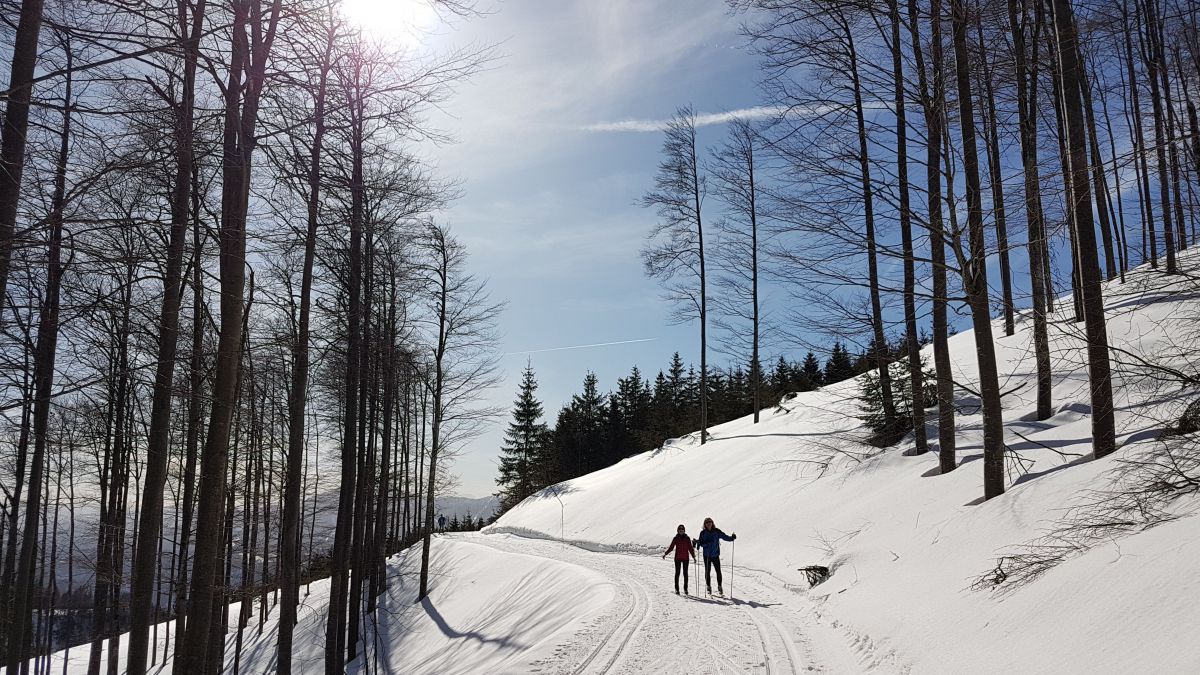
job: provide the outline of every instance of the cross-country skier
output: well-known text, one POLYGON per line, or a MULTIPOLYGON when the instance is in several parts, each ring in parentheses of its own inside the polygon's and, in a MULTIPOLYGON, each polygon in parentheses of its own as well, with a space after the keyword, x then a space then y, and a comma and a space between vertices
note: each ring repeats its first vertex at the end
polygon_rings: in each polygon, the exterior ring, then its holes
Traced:
POLYGON ((679 578, 681 569, 684 580, 684 594, 690 594, 688 588, 688 568, 691 556, 695 555, 695 550, 684 525, 680 524, 677 528, 677 534, 661 557, 665 558, 667 554, 674 550, 675 572, 675 593, 679 595, 679 578))
POLYGON ((703 523, 703 527, 696 544, 702 548, 705 566, 705 578, 707 590, 711 596, 712 590, 711 572, 715 567, 718 589, 718 595, 723 595, 723 582, 720 564, 720 540, 732 541, 736 539, 736 534, 728 535, 716 527, 712 518, 706 518, 703 523))

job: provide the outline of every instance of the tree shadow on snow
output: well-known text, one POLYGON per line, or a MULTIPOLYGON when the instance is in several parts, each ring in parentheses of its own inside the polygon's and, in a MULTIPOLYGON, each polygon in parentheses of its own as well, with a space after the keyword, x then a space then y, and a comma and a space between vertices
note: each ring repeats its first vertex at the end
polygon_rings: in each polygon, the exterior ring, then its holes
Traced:
POLYGON ((445 636, 452 639, 459 639, 472 640, 484 644, 492 644, 504 649, 514 650, 526 647, 509 636, 497 637, 489 637, 477 631, 470 631, 460 632, 449 625, 441 614, 429 599, 429 597, 421 601, 421 605, 426 612, 445 636))
MULTIPOLYGON (((979 453, 977 454, 964 456, 956 463, 956 469, 960 468, 969 463, 982 459, 984 454, 979 453)), ((934 466, 921 474, 921 477, 934 477, 944 475, 941 471, 939 466, 934 466)), ((936 447, 931 447, 928 454, 936 455, 937 451, 936 447)), ((958 449, 959 452, 970 448, 958 449)))
POLYGON ((579 488, 575 487, 570 480, 564 482, 549 486, 531 495, 526 499, 531 501, 538 500, 560 498, 572 493, 578 492, 579 488))
POLYGON ((736 605, 743 605, 755 609, 766 608, 779 605, 782 603, 761 603, 756 601, 750 600, 733 599, 732 603, 736 605))

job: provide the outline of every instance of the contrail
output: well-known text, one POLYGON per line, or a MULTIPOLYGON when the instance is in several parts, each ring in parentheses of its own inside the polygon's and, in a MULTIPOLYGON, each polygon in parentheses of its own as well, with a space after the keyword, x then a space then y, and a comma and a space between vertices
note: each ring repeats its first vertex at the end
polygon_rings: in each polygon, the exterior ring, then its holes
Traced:
POLYGON ((653 338, 646 338, 590 344, 558 347, 532 350, 508 352, 504 356, 527 354, 541 353, 592 348, 649 342, 659 339, 655 337, 653 338))

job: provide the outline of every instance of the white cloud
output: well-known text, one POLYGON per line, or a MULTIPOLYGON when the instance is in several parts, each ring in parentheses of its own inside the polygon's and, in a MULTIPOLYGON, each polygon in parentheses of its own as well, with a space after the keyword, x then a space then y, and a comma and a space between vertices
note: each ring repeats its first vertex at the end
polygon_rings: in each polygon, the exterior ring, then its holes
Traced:
MULTIPOLYGON (((700 113, 696 115, 695 122, 697 127, 723 124, 737 118, 752 120, 764 119, 777 116, 785 109, 778 106, 756 106, 724 112, 714 113, 700 113)), ((669 120, 626 119, 618 121, 597 123, 585 126, 583 130, 593 132, 656 132, 664 130, 669 120)))

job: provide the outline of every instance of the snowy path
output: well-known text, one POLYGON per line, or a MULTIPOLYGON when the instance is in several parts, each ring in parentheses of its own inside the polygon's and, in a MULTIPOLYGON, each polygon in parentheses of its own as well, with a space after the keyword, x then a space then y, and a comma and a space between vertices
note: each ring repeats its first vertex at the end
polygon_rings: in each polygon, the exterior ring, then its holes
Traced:
MULTIPOLYGON (((673 561, 647 555, 593 552, 556 542, 505 535, 474 535, 469 541, 498 549, 567 562, 598 572, 616 587, 615 598, 609 608, 555 649, 554 654, 531 665, 531 673, 641 673, 686 672, 705 673, 904 672, 891 658, 876 658, 870 644, 818 620, 808 599, 769 575, 738 567, 734 581, 735 600, 677 595, 673 591, 673 561)), ((694 563, 691 569, 691 592, 703 587, 703 565, 698 580, 694 563)), ((730 583, 726 550, 726 592, 730 583)))

